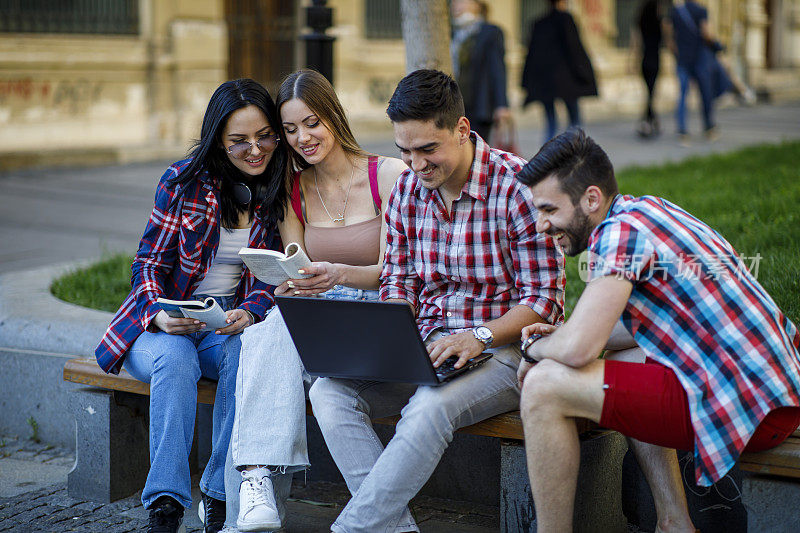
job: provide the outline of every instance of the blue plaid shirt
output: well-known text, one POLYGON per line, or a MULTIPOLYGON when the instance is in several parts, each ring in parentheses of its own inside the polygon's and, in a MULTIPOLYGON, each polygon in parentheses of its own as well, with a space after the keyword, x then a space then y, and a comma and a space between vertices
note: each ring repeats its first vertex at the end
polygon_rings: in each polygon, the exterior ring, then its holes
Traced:
POLYGON ((700 485, 709 485, 726 474, 735 463, 760 422, 771 411, 782 406, 800 406, 800 336, 796 327, 780 310, 730 244, 714 230, 676 205, 660 198, 649 196, 639 198, 618 195, 607 216, 593 232, 589 242, 591 279, 611 275, 628 279, 634 286, 621 320, 649 358, 673 370, 687 394, 695 436, 695 474, 700 485))
MULTIPOLYGON (((183 185, 169 185, 168 181, 179 174, 191 161, 187 159, 170 166, 161 178, 156 191, 154 207, 132 266, 131 291, 112 320, 95 353, 99 366, 106 372, 118 373, 122 365, 124 355, 139 335, 144 332, 161 308, 155 301, 159 297, 181 300, 192 298, 195 290, 204 277, 217 251, 220 232, 219 178, 203 175, 183 185)), ((252 313, 257 320, 262 319, 273 303, 270 287, 260 281, 245 267, 235 295, 235 305, 252 313)), ((257 216, 253 221, 248 243, 248 247, 280 249, 280 241, 275 227, 263 227, 257 216)))

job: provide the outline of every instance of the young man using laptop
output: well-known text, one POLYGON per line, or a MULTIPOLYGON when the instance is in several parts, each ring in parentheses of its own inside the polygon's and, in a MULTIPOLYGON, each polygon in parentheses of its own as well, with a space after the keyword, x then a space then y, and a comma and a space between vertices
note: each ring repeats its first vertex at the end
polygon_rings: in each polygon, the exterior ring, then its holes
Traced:
MULTIPOLYGON (((386 109, 394 127, 395 141, 409 169, 400 176, 387 207, 387 244, 380 290, 381 300, 407 303, 412 308, 435 367, 453 355, 458 358, 457 367, 486 350, 494 354, 486 363, 440 386, 421 386, 328 378, 318 379, 309 393, 315 413, 329 449, 353 496, 331 527, 334 532, 419 531, 406 505, 432 474, 456 429, 517 408, 519 393, 515 372, 520 359, 519 342, 521 328, 530 323, 560 324, 562 318, 564 282, 563 255, 549 236, 536 234, 530 193, 513 178, 525 161, 511 154, 492 149, 470 129, 457 83, 445 73, 419 69, 401 80, 386 109), (370 418, 402 413, 393 438, 384 449, 372 427, 370 418)), ((358 334, 358 324, 352 324, 354 336, 358 334)))
MULTIPOLYGON (((581 130, 571 130, 549 141, 516 177, 531 188, 539 216, 536 229, 557 239, 568 256, 589 249, 589 280, 569 320, 561 327, 534 325, 525 329, 525 359, 518 372, 523 385, 521 407, 529 472, 539 532, 571 531, 580 448, 573 418, 590 418, 635 440, 646 458, 664 457, 666 447, 693 451, 697 483, 706 487, 726 475, 743 451, 758 451, 777 446, 800 425, 800 334, 746 267, 732 246, 713 229, 671 202, 652 196, 634 197, 620 195, 611 164, 605 152, 581 130), (647 357, 647 363, 597 359, 611 332, 620 321, 647 357)), ((695 531, 684 500, 666 490, 678 471, 644 469, 656 501, 659 531, 695 531)))

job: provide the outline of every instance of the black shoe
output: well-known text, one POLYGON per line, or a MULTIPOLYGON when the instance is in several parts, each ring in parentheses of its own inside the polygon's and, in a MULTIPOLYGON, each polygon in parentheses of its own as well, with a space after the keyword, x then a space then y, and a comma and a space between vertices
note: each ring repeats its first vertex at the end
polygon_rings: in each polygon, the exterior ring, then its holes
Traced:
POLYGON ((203 521, 204 525, 204 533, 217 533, 224 528, 226 517, 226 502, 211 497, 201 492, 202 502, 204 513, 203 521))
POLYGON ((162 496, 156 500, 150 509, 147 533, 177 533, 184 530, 182 526, 184 512, 184 508, 174 499, 168 496, 162 496))

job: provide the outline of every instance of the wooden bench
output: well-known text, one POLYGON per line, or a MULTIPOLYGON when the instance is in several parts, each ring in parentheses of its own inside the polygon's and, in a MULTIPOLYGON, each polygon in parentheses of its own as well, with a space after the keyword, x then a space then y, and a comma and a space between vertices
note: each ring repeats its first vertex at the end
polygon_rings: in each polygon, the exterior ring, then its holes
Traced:
MULTIPOLYGON (((761 474, 800 478, 800 427, 782 445, 766 451, 742 454, 739 463, 740 470, 761 474)), ((65 365, 63 375, 65 381, 83 384, 88 386, 149 396, 150 388, 148 384, 138 381, 124 371, 117 375, 107 374, 100 369, 93 358, 70 359, 65 365)), ((519 410, 496 416, 476 424, 459 429, 458 432, 489 437, 520 441, 524 439, 519 410)), ((216 382, 201 377, 198 383, 198 403, 213 405, 216 391, 216 382)), ((590 420, 580 419, 578 422, 579 432, 585 437, 592 434, 603 434, 603 430, 590 420)), ((373 419, 374 424, 395 425, 400 415, 391 417, 373 419)), ((310 404, 306 408, 309 415, 313 415, 310 404)))
POLYGON ((799 428, 779 446, 766 451, 743 453, 738 463, 741 470, 753 473, 785 477, 800 478, 800 428, 799 428))
MULTIPOLYGON (((136 380, 124 371, 117 375, 105 374, 92 358, 71 359, 64 365, 63 380, 92 387, 81 391, 74 407, 78 430, 76 446, 76 464, 68 479, 68 492, 75 498, 109 502, 129 495, 142 488, 149 465, 146 416, 148 405, 149 385, 136 380)), ((581 469, 575 509, 576 531, 625 531, 625 520, 621 510, 621 496, 618 490, 608 490, 608 486, 618 485, 622 459, 627 445, 619 434, 599 428, 595 423, 583 419, 578 421, 581 438, 581 469)), ((458 430, 458 433, 494 438, 500 448, 500 529, 505 532, 532 531, 536 526, 527 472, 519 411, 513 411, 458 430)), ((198 404, 213 404, 217 383, 202 378, 198 383, 198 404)), ((400 416, 372 420, 375 424, 395 425, 400 416)))

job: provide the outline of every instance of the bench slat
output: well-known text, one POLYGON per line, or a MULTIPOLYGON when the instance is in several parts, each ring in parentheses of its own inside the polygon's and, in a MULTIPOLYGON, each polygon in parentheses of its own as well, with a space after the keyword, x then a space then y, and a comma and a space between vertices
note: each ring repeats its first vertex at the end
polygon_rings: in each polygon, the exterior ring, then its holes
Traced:
POLYGON ((742 454, 739 463, 741 469, 752 472, 786 476, 800 478, 800 430, 798 430, 778 447, 760 452, 749 452, 742 454))
MULTIPOLYGON (((123 370, 117 375, 106 374, 99 367, 94 358, 81 358, 70 360, 66 362, 63 373, 63 380, 113 390, 149 395, 150 391, 149 385, 141 382, 132 377, 127 371, 123 370)), ((519 411, 514 411, 499 415, 470 426, 461 428, 456 432, 522 441, 524 437, 519 411)), ((213 404, 216 388, 216 382, 202 378, 198 383, 198 403, 213 404)), ((579 434, 598 427, 594 422, 584 419, 577 419, 579 434)), ((400 418, 400 415, 373 419, 374 423, 386 425, 396 425, 400 418)), ((309 415, 313 414, 309 403, 306 410, 309 415)))
MULTIPOLYGON (((91 358, 70 359, 65 363, 63 374, 64 381, 72 382, 102 388, 144 395, 150 395, 150 385, 139 381, 134 378, 124 369, 117 375, 107 374, 98 366, 95 359, 91 358)), ((202 377, 198 383, 198 403, 213 404, 216 391, 216 382, 202 377)))

